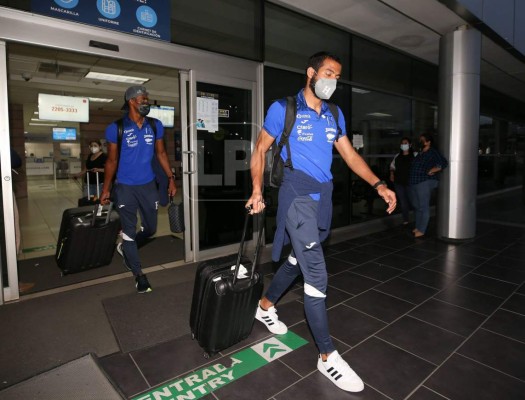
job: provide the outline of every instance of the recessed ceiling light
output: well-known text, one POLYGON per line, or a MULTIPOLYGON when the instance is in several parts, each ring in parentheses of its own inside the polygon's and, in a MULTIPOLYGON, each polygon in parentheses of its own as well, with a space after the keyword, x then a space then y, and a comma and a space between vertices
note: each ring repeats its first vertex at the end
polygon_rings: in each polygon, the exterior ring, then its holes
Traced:
POLYGON ((103 73, 97 72, 90 72, 84 76, 88 79, 96 79, 109 81, 126 83, 135 84, 142 84, 149 81, 149 78, 144 78, 129 76, 120 75, 103 73))
POLYGON ((115 99, 105 98, 100 98, 88 97, 89 101, 91 102, 108 103, 112 102, 115 99))
POLYGON ((371 92, 368 90, 366 90, 358 88, 353 87, 352 90, 352 92, 360 94, 364 94, 369 93, 371 92))
POLYGON ((378 112, 374 112, 372 113, 367 113, 366 115, 370 116, 381 117, 391 117, 392 115, 390 114, 378 112))

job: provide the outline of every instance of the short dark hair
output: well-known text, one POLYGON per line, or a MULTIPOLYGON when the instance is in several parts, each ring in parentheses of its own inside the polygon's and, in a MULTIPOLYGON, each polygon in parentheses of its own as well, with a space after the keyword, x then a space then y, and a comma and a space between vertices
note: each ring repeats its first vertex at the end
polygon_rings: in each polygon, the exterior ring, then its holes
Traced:
POLYGON ((309 58, 306 70, 310 67, 317 71, 323 64, 326 59, 331 59, 342 65, 341 59, 337 56, 331 53, 324 51, 313 54, 310 58, 309 58))
POLYGON ((90 147, 92 143, 95 143, 99 145, 100 148, 102 145, 100 140, 96 139, 92 140, 90 140, 89 145, 90 147))
POLYGON ((421 136, 419 137, 424 137, 426 141, 431 143, 433 146, 434 142, 434 138, 431 134, 427 133, 423 133, 419 135, 421 136))

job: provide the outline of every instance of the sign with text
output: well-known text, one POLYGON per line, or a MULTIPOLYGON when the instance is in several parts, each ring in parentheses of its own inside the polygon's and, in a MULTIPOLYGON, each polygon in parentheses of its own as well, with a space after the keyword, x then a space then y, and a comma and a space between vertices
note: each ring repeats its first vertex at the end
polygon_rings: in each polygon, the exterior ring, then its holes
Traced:
POLYGON ((101 0, 91 1, 69 0, 31 0, 31 11, 57 18, 70 20, 147 37, 167 41, 171 40, 170 20, 171 16, 171 0, 101 0))
POLYGON ((140 395, 133 397, 132 400, 158 400, 163 399, 180 400, 199 399, 228 384, 309 343, 293 332, 289 331, 284 335, 278 335, 226 357, 219 363, 209 365, 204 368, 194 371, 188 375, 176 378, 140 395))
POLYGON ((78 97, 54 95, 39 93, 38 100, 39 119, 42 120, 62 121, 75 122, 89 122, 89 99, 85 97, 78 97))

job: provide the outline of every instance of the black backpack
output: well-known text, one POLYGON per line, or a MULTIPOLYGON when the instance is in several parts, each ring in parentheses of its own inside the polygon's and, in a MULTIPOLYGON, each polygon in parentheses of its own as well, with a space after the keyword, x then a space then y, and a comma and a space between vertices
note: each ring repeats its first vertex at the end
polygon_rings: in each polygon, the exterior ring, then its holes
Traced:
MULTIPOLYGON (((283 179, 285 166, 293 171, 293 165, 291 157, 291 153, 289 143, 289 137, 296 121, 297 105, 296 96, 288 96, 286 99, 286 107, 284 129, 282 133, 281 138, 277 146, 273 146, 271 158, 271 162, 268 169, 266 185, 277 188, 281 185, 283 179), (280 155, 284 146, 286 146, 287 152, 287 159, 285 162, 280 155)), ((338 118, 339 115, 338 108, 334 103, 326 102, 331 112, 335 119, 337 126, 337 135, 335 140, 337 141, 341 133, 341 128, 339 127, 338 118)))

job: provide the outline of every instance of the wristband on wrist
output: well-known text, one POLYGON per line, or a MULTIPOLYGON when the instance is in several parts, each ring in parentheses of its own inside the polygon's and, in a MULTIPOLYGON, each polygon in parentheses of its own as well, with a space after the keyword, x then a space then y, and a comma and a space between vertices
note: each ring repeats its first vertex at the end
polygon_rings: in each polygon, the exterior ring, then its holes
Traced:
POLYGON ((372 186, 375 190, 377 190, 379 186, 383 185, 387 186, 386 182, 383 180, 381 180, 377 182, 372 186))

